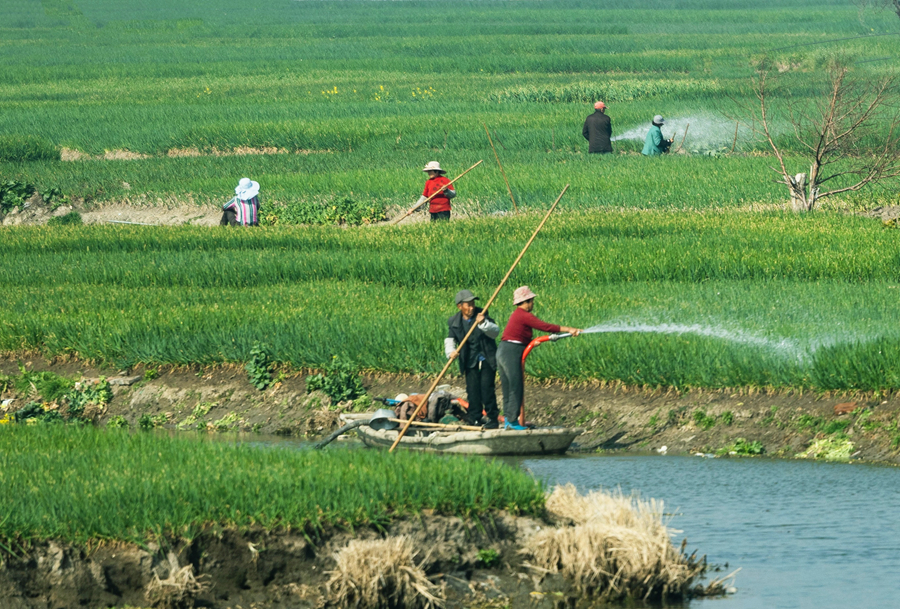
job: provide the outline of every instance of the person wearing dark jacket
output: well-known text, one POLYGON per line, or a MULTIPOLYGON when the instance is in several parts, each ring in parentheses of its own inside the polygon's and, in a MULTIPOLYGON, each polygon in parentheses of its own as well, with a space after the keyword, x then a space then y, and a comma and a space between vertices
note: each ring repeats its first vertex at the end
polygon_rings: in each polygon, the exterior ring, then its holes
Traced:
POLYGON ((473 304, 477 298, 470 290, 461 290, 456 294, 455 301, 458 312, 448 320, 448 336, 445 340, 445 355, 449 358, 457 356, 461 373, 465 376, 468 404, 467 424, 477 425, 482 423, 482 410, 485 414, 484 425, 486 429, 497 429, 499 413, 495 389, 495 381, 497 368, 495 339, 499 334, 499 326, 480 308, 473 304), (475 328, 463 347, 458 347, 475 323, 475 328))
POLYGON ((588 152, 593 153, 608 154, 613 152, 611 141, 611 136, 612 132, 610 119, 605 113, 606 106, 603 101, 599 101, 594 104, 595 112, 586 118, 583 128, 583 137, 589 141, 589 147, 588 152))

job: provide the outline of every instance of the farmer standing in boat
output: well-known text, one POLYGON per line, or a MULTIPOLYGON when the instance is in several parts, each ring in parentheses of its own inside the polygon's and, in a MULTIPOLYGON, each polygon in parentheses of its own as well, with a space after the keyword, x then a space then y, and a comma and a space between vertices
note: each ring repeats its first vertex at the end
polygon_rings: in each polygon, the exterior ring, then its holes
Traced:
POLYGON ((428 210, 432 221, 449 220, 451 209, 450 199, 456 197, 456 191, 443 174, 447 172, 442 169, 438 161, 431 161, 424 166, 423 171, 428 175, 422 195, 418 201, 420 205, 435 193, 443 189, 442 193, 431 199, 428 210))
POLYGON ((534 330, 552 333, 567 332, 576 337, 581 331, 580 329, 546 323, 532 314, 535 295, 528 286, 521 286, 514 291, 513 302, 516 308, 511 315, 503 333, 497 353, 497 359, 500 375, 503 398, 503 415, 505 419, 504 429, 523 430, 527 429, 518 422, 519 413, 524 400, 524 374, 522 358, 527 345, 531 342, 534 330))
POLYGON ((464 289, 456 294, 455 301, 458 312, 448 320, 449 331, 445 343, 445 353, 448 358, 458 357, 460 369, 466 380, 467 400, 469 404, 466 419, 467 424, 476 425, 484 424, 485 429, 498 429, 498 408, 495 390, 495 383, 497 364, 495 339, 499 334, 499 326, 480 308, 475 306, 474 302, 477 298, 470 290, 464 289), (471 328, 473 323, 477 325, 471 335, 461 349, 457 348, 471 328), (486 416, 482 422, 482 410, 486 416))

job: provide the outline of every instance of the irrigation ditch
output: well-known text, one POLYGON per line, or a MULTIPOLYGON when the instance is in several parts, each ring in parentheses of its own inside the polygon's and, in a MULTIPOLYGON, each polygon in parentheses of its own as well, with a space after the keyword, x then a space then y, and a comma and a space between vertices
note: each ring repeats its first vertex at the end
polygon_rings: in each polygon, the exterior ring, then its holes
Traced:
MULTIPOLYGON (((584 428, 572 450, 594 452, 721 456, 807 457, 900 464, 900 394, 870 392, 821 392, 799 389, 736 388, 722 389, 685 389, 637 387, 614 383, 566 384, 548 382, 527 384, 526 413, 528 421, 541 426, 564 425, 584 428)), ((113 397, 103 409, 92 414, 96 424, 104 426, 114 419, 124 424, 172 430, 272 434, 314 439, 338 429, 340 412, 375 408, 366 398, 354 403, 333 404, 321 391, 307 392, 306 378, 313 370, 285 370, 275 375, 277 382, 262 392, 251 385, 243 366, 136 368, 121 371, 96 369, 81 362, 7 357, 0 360, 0 374, 16 375, 20 364, 33 371, 51 371, 70 378, 109 378, 113 397)), ((429 376, 381 374, 362 377, 369 397, 392 397, 399 393, 424 393, 432 383, 429 376)), ((16 410, 31 398, 8 389, 3 395, 6 411, 16 410)), ((464 395, 464 383, 456 376, 445 381, 464 395)))

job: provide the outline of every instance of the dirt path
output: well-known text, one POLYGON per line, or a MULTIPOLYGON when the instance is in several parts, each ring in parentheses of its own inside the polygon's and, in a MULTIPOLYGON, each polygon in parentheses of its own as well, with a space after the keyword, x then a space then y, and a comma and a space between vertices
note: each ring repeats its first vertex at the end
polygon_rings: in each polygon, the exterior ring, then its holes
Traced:
MULTIPOLYGON (((576 451, 643 452, 677 455, 726 453, 758 446, 764 455, 790 458, 807 449, 815 439, 825 445, 841 440, 852 442, 852 459, 900 464, 900 396, 879 397, 873 394, 837 395, 790 391, 760 392, 716 390, 712 391, 662 392, 619 386, 570 387, 530 384, 526 392, 527 420, 541 426, 561 425, 585 428, 585 433, 577 439, 576 451)), ((270 388, 262 392, 251 386, 244 368, 238 365, 207 368, 100 370, 78 362, 54 363, 37 358, 22 360, 28 369, 49 370, 65 376, 95 378, 104 375, 111 379, 114 398, 97 419, 98 425, 121 416, 133 426, 146 414, 157 427, 186 430, 241 431, 309 437, 323 436, 339 426, 338 414, 353 407, 350 403, 335 405, 323 393, 306 393, 305 372, 287 372, 270 388)), ((429 378, 386 374, 363 379, 370 396, 394 397, 397 393, 424 393, 430 385, 429 378)), ((3 393, 7 411, 16 410, 32 397, 3 393)), ((0 374, 19 374, 15 359, 0 359, 0 374)), ((447 380, 462 395, 462 380, 454 377, 447 380)), ((356 404, 356 408, 375 409, 368 404, 356 404)))

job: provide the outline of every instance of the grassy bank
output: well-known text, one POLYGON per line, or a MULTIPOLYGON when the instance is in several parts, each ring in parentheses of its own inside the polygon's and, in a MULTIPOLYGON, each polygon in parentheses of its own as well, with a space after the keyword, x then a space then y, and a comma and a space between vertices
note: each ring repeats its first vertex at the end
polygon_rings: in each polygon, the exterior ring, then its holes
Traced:
POLYGON ((349 527, 385 523, 393 518, 430 509, 446 514, 465 515, 503 509, 525 513, 539 512, 543 505, 543 487, 527 475, 494 462, 403 453, 394 455, 372 451, 296 451, 268 449, 182 436, 166 437, 160 435, 56 426, 16 426, 0 426, 0 484, 5 489, 0 498, 0 537, 9 540, 52 539, 83 541, 90 539, 146 540, 150 535, 174 535, 190 539, 206 526, 314 529, 327 524, 349 527))
MULTIPOLYGON (((134 364, 244 362, 256 342, 268 347, 276 361, 318 368, 342 353, 358 368, 394 372, 435 372, 444 364, 440 348, 456 290, 466 287, 487 298, 536 224, 536 216, 472 220, 447 225, 365 230, 271 228, 257 231, 222 231, 194 228, 93 227, 5 229, 0 264, 0 350, 37 350, 48 356, 71 354, 124 367, 134 364)), ((896 232, 874 221, 845 216, 726 213, 672 214, 621 212, 560 215, 551 219, 507 287, 528 283, 539 295, 538 312, 544 319, 582 327, 600 325, 603 332, 539 349, 529 359, 529 373, 542 378, 619 380, 632 384, 714 387, 750 385, 869 390, 900 387, 900 362, 896 358, 898 337, 893 318, 899 279, 894 262, 900 253, 896 232)), ((503 292, 491 312, 502 323, 512 310, 508 292, 503 292)))

